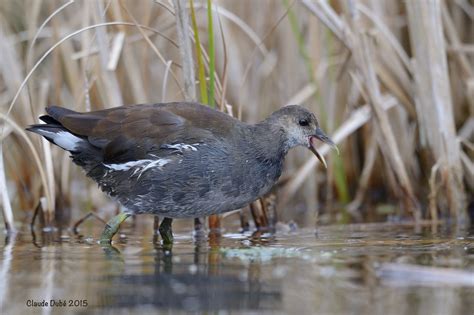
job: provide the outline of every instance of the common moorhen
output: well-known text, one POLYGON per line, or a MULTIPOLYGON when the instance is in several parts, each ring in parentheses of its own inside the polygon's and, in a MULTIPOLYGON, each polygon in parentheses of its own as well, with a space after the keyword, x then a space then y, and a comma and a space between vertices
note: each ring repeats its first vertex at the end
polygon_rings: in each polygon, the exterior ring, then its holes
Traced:
POLYGON ((165 217, 159 229, 165 243, 172 243, 171 223, 173 218, 192 218, 206 216, 241 208, 268 192, 281 175, 284 158, 288 150, 296 146, 307 146, 325 166, 325 159, 316 150, 315 144, 316 138, 333 146, 332 140, 323 133, 314 114, 299 105, 286 106, 276 111, 266 119, 256 124, 247 124, 218 111, 197 103, 178 102, 171 103, 124 106, 83 113, 79 113, 65 108, 52 106, 45 109, 48 114, 40 117, 45 124, 32 125, 27 130, 37 133, 63 149, 69 151, 74 162, 85 170, 87 175, 97 182, 101 189, 124 206, 124 210, 108 222, 101 236, 101 242, 109 243, 123 221, 131 215, 148 213, 165 217))

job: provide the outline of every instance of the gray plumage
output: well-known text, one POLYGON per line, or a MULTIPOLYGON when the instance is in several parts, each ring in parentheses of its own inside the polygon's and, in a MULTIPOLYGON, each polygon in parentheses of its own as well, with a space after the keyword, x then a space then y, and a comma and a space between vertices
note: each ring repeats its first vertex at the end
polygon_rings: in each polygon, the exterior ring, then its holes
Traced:
POLYGON ((268 192, 281 175, 285 154, 293 147, 302 145, 314 150, 311 136, 330 143, 321 131, 314 115, 302 107, 295 105, 285 107, 275 112, 265 120, 253 125, 244 123, 222 113, 196 103, 167 103, 162 104, 126 106, 86 113, 79 113, 58 107, 47 107, 48 115, 40 117, 46 124, 34 125, 27 129, 43 136, 53 143, 70 152, 74 162, 83 168, 89 177, 96 181, 102 190, 120 202, 130 214, 149 213, 171 218, 190 218, 206 216, 241 208, 268 192))

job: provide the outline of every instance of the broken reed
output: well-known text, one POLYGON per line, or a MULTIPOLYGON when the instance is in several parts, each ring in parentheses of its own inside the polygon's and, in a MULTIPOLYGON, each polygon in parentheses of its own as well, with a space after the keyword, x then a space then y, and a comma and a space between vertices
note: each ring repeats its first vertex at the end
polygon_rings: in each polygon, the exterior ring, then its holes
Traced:
POLYGON ((0 30, 0 97, 3 125, 2 132, 3 157, 0 161, 0 184, 11 193, 2 195, 4 219, 9 225, 22 216, 21 210, 29 211, 35 208, 40 197, 46 196, 49 221, 53 220, 55 203, 60 196, 70 203, 75 217, 92 204, 99 207, 108 203, 68 160, 67 154, 25 134, 22 128, 35 122, 46 104, 59 104, 81 111, 136 103, 196 99, 198 86, 200 101, 234 114, 241 108, 245 121, 256 121, 278 107, 291 102, 303 104, 326 118, 323 122, 338 141, 341 153, 329 172, 320 170, 317 163, 302 150, 292 153, 287 160, 286 180, 279 192, 280 217, 284 220, 294 217, 293 205, 302 202, 309 207, 296 219, 302 222, 313 222, 316 207, 324 216, 326 209, 335 208, 337 214, 347 207, 354 220, 365 220, 369 217, 385 218, 374 212, 378 205, 392 204, 403 209, 402 215, 414 215, 418 218, 442 219, 451 216, 463 221, 467 199, 473 192, 473 115, 474 101, 473 58, 469 48, 474 44, 472 8, 455 1, 405 2, 390 0, 382 2, 348 1, 193 1, 166 1, 54 2, 43 8, 39 2, 27 9, 25 3, 12 0, 0 2, 1 25, 0 30))

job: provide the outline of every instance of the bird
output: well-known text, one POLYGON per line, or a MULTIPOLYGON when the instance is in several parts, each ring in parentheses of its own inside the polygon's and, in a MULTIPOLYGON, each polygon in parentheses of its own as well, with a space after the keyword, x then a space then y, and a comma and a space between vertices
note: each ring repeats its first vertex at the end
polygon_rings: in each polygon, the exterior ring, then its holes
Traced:
POLYGON ((317 151, 316 144, 317 139, 337 148, 332 140, 323 132, 315 115, 301 105, 290 105, 282 107, 260 122, 253 124, 245 123, 222 112, 195 102, 172 102, 167 103, 128 105, 81 113, 64 107, 50 106, 46 108, 46 115, 40 116, 41 124, 30 125, 27 130, 42 136, 52 143, 69 152, 73 162, 82 168, 88 176, 96 182, 101 190, 122 205, 122 211, 107 223, 100 238, 100 243, 110 244, 122 222, 132 215, 153 214, 164 218, 158 229, 164 243, 173 244, 172 219, 202 217, 242 208, 269 192, 282 173, 284 159, 289 150, 298 146, 304 146, 314 153, 323 165, 327 167, 324 157, 317 151))

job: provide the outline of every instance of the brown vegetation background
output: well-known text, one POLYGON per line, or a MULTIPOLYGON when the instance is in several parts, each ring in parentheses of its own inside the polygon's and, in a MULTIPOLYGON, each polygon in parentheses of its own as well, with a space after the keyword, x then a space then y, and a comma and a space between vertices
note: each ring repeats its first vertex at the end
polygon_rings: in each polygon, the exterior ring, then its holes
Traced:
POLYGON ((365 222, 401 218, 438 220, 451 218, 467 223, 467 205, 473 201, 474 59, 474 2, 466 0, 447 1, 351 0, 313 1, 268 0, 184 1, 54 1, 27 1, 5 0, 0 2, 0 116, 2 120, 2 149, 0 163, 0 184, 3 214, 8 227, 30 215, 41 199, 46 221, 54 222, 55 213, 76 218, 91 210, 111 208, 109 200, 69 160, 67 153, 24 131, 27 125, 36 123, 45 106, 54 103, 80 112, 129 104, 166 102, 193 99, 210 104, 248 122, 256 122, 283 105, 296 103, 306 106, 317 114, 325 131, 339 144, 340 156, 323 146, 329 163, 327 171, 303 148, 295 150, 288 156, 282 182, 276 191, 279 219, 313 225, 318 214, 321 222, 365 222))

